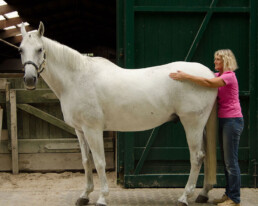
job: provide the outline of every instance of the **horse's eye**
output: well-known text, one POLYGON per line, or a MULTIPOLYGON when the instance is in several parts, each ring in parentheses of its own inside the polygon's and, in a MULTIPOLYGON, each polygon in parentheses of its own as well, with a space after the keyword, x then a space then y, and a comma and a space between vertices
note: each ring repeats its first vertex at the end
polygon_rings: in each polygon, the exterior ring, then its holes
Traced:
POLYGON ((44 50, 41 48, 39 50, 38 48, 38 53, 40 53, 44 50))
POLYGON ((19 48, 18 51, 20 54, 24 51, 23 50, 22 48, 19 48))

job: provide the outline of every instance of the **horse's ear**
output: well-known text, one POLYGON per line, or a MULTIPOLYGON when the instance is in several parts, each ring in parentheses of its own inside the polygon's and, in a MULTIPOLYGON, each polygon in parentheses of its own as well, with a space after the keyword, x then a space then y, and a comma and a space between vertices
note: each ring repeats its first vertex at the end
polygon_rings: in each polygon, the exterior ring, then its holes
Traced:
POLYGON ((41 21, 40 23, 38 31, 38 34, 40 37, 44 35, 44 25, 41 21))
POLYGON ((25 27, 24 23, 22 22, 21 28, 21 32, 23 37, 24 38, 27 33, 25 27))

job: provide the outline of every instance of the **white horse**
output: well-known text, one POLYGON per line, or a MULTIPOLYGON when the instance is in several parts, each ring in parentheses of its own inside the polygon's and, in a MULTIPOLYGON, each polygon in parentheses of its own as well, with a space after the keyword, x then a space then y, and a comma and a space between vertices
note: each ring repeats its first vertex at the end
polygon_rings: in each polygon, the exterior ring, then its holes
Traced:
MULTIPOLYGON (((205 162, 205 170, 204 187, 197 201, 203 202, 208 200, 208 193, 216 181, 216 153, 215 132, 212 130, 213 137, 208 137, 209 141, 204 141, 203 135, 205 126, 210 115, 217 112, 211 112, 217 95, 217 90, 206 88, 187 82, 173 81, 168 74, 179 69, 190 74, 202 76, 208 78, 213 78, 214 74, 206 67, 198 63, 176 62, 164 65, 142 69, 123 69, 103 58, 87 57, 68 47, 43 36, 44 27, 41 22, 38 31, 34 33, 27 33, 23 25, 21 29, 23 39, 19 48, 23 65, 25 69, 24 81, 27 89, 35 89, 39 73, 59 99, 65 122, 75 128, 80 144, 82 156, 82 162, 85 170, 86 182, 85 190, 75 204, 81 206, 89 203, 89 194, 94 190, 92 171, 93 159, 101 184, 101 190, 96 205, 101 206, 107 205, 105 200, 109 192, 105 171, 105 160, 103 138, 103 131, 139 131, 151 129, 171 120, 176 116, 180 118, 185 130, 190 151, 191 172, 183 194, 178 200, 178 205, 188 205, 187 199, 194 191, 201 166, 204 158, 205 162), (205 150, 205 145, 211 145, 213 149, 205 150), (211 169, 206 165, 213 164, 211 169)), ((217 115, 211 115, 211 125, 215 124, 217 115)))

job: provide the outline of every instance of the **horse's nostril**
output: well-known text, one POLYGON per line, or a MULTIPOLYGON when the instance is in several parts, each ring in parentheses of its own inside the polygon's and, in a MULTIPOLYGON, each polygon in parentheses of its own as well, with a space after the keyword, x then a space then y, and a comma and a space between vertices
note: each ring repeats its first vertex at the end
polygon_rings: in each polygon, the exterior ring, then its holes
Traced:
POLYGON ((36 81, 36 77, 33 77, 34 84, 36 81))
POLYGON ((25 77, 23 77, 24 83, 26 81, 25 77))

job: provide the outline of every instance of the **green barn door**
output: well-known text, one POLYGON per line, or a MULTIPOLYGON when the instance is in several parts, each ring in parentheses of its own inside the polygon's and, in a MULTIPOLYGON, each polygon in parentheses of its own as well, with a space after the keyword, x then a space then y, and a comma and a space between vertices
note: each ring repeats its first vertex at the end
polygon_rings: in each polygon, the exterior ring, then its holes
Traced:
MULTIPOLYGON (((243 186, 254 186, 253 177, 254 166, 252 159, 258 159, 255 148, 257 144, 256 136, 257 132, 256 126, 257 122, 257 78, 255 69, 257 53, 257 23, 253 20, 258 17, 256 13, 257 3, 253 0, 197 0, 193 1, 183 0, 179 1, 173 0, 169 1, 163 0, 128 0, 126 1, 117 1, 117 49, 118 65, 127 68, 141 68, 163 64, 175 61, 188 61, 199 62, 213 69, 213 56, 215 51, 219 49, 230 48, 235 54, 238 61, 239 68, 236 72, 239 82, 241 104, 245 120, 245 127, 240 144, 239 156, 243 186)), ((150 131, 118 133, 117 151, 118 157, 117 161, 118 171, 126 187, 184 187, 190 170, 189 153, 184 131, 180 122, 176 124, 167 123, 150 131)), ((218 148, 218 186, 224 186, 224 176, 218 148)), ((204 182, 202 173, 198 181, 198 187, 204 182)))

